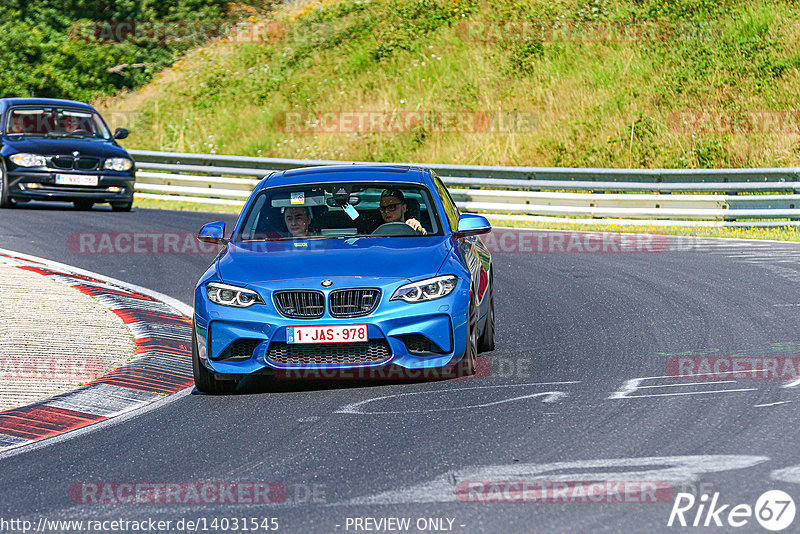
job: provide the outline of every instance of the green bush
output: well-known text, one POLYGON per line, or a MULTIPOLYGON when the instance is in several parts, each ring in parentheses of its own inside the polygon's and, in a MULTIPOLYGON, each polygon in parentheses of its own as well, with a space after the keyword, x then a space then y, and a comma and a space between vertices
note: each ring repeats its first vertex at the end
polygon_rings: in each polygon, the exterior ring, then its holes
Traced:
POLYGON ((112 0, 104 3, 91 0, 6 0, 0 8, 0 73, 0 96, 37 96, 88 100, 146 83, 154 73, 173 62, 188 48, 197 44, 188 40, 168 42, 140 40, 133 42, 99 42, 95 30, 107 22, 146 22, 219 21, 225 16, 226 3, 222 0, 162 0, 158 2, 142 2, 138 0, 112 0), (108 69, 124 64, 145 64, 143 68, 126 67, 113 72, 108 69))

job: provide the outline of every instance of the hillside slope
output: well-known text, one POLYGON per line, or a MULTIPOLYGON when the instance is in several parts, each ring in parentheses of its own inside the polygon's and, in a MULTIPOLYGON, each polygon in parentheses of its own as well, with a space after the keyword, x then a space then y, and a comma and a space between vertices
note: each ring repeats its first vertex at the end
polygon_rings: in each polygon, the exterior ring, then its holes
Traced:
POLYGON ((126 146, 146 149, 305 158, 481 164, 601 167, 743 167, 800 165, 798 93, 800 88, 800 5, 776 0, 488 0, 327 0, 284 5, 273 18, 227 41, 195 49, 141 90, 101 104, 134 131, 126 146))

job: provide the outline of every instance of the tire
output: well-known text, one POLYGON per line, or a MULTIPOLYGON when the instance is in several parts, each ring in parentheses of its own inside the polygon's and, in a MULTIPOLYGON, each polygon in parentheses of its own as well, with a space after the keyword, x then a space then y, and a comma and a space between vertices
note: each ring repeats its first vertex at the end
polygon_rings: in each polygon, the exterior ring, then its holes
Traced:
POLYGON ((464 355, 458 363, 456 367, 456 377, 462 377, 471 376, 475 374, 477 359, 477 308, 472 297, 470 303, 467 337, 467 341, 464 355))
POLYGON ((115 202, 111 204, 112 211, 117 212, 130 212, 132 207, 133 202, 119 203, 115 202))
POLYGON ((76 200, 72 202, 75 208, 76 209, 82 211, 87 211, 92 209, 94 202, 89 200, 76 200))
POLYGON ((4 165, 0 161, 0 208, 10 208, 14 206, 14 202, 12 200, 9 195, 7 179, 4 165))
POLYGON ((192 338, 192 359, 193 373, 196 389, 200 392, 208 394, 228 394, 233 392, 236 388, 238 384, 238 380, 220 380, 216 378, 216 375, 207 370, 199 360, 195 339, 195 333, 193 327, 192 338))
POLYGON ((493 276, 490 277, 489 293, 488 297, 489 301, 485 326, 484 331, 478 341, 478 352, 487 352, 495 350, 495 314, 493 290, 493 276))

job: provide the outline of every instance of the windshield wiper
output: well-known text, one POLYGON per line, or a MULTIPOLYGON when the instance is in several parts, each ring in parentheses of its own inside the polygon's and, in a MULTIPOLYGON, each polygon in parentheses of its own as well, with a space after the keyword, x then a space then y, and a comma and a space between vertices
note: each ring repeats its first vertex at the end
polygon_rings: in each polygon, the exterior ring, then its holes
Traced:
POLYGON ((70 137, 89 138, 97 138, 97 136, 93 134, 89 133, 77 133, 73 132, 71 133, 67 133, 60 137, 70 137))

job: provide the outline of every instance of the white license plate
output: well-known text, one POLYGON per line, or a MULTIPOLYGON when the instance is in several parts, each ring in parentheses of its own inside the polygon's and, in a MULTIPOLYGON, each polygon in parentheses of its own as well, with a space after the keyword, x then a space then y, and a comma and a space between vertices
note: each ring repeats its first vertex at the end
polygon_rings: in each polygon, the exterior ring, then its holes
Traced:
POLYGON ((347 325, 323 326, 309 326, 287 327, 287 344, 337 343, 368 342, 367 325, 347 325))
POLYGON ((97 186, 99 182, 99 177, 96 175, 80 175, 60 174, 55 175, 55 184, 68 185, 93 186, 97 186))

